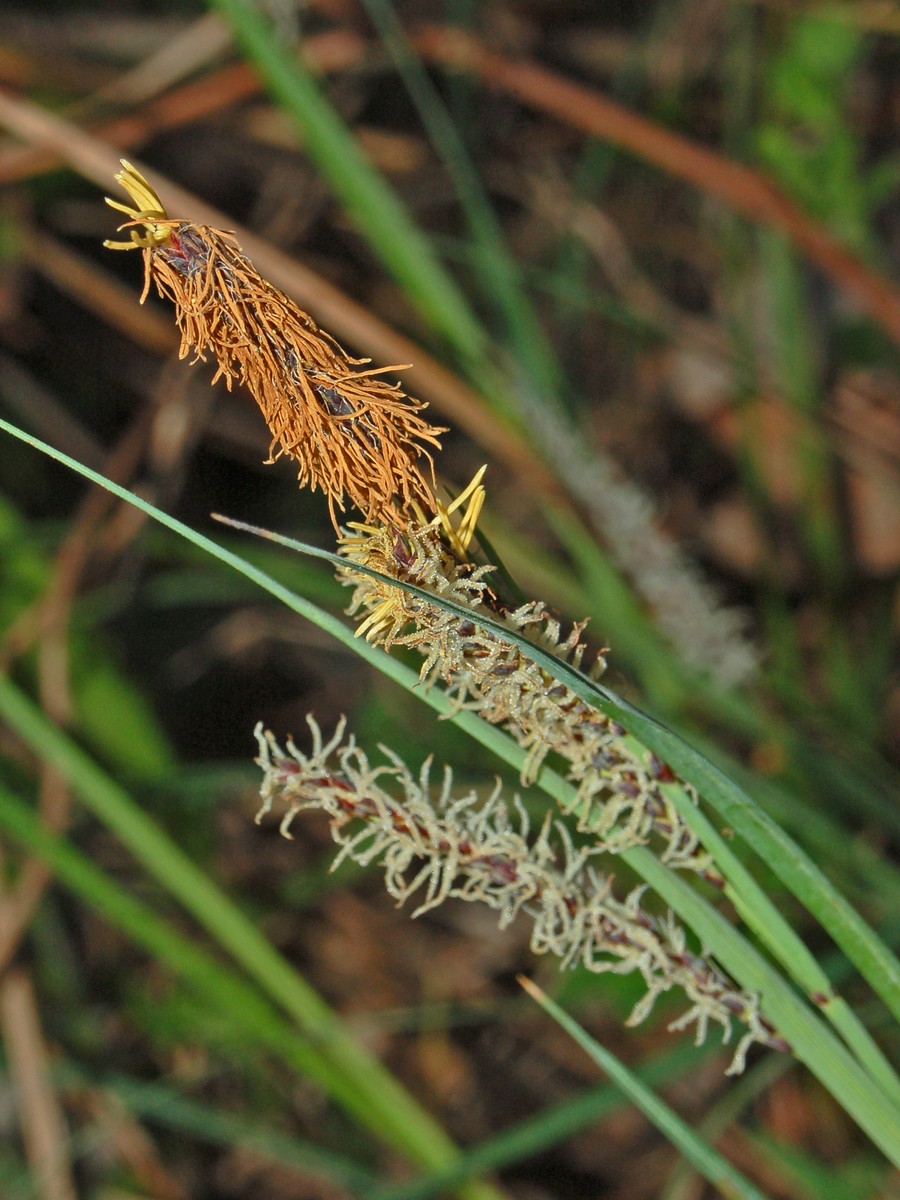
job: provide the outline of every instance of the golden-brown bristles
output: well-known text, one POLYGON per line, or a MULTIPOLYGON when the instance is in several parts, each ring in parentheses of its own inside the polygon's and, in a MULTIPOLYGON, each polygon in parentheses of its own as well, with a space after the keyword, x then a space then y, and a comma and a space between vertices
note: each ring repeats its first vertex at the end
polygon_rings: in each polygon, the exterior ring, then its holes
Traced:
POLYGON ((160 295, 173 301, 182 341, 180 356, 213 354, 219 366, 213 379, 224 378, 229 389, 235 380, 246 385, 258 403, 271 432, 270 462, 286 453, 298 463, 300 485, 324 490, 335 527, 347 501, 359 509, 367 522, 381 520, 404 529, 415 506, 434 514, 433 465, 427 446, 438 448, 441 431, 418 415, 426 406, 379 376, 402 367, 358 370, 370 360, 352 358, 287 296, 261 277, 230 234, 207 227, 169 218, 148 182, 123 160, 124 170, 115 177, 134 199, 135 207, 107 201, 131 218, 131 242, 107 242, 112 249, 143 249, 147 287, 152 278, 160 295))

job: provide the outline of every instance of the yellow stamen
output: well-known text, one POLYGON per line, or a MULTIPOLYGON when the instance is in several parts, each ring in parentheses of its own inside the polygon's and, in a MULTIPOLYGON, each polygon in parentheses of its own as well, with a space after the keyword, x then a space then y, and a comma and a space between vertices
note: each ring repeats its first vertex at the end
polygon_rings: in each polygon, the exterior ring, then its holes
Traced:
POLYGON ((440 526, 447 538, 455 554, 462 560, 466 560, 468 548, 474 536, 478 519, 485 500, 486 490, 481 481, 487 469, 485 465, 480 468, 462 493, 449 506, 437 501, 438 516, 431 522, 431 526, 440 526), (458 526, 454 528, 450 520, 451 515, 465 503, 466 508, 458 526))
POLYGON ((132 198, 134 205, 130 206, 108 197, 104 199, 109 206, 127 215, 130 219, 120 229, 136 224, 145 226, 143 232, 132 228, 129 242, 107 240, 103 243, 106 248, 121 250, 141 249, 166 244, 171 238, 171 222, 159 198, 149 183, 132 164, 122 158, 123 170, 117 173, 114 178, 132 198))

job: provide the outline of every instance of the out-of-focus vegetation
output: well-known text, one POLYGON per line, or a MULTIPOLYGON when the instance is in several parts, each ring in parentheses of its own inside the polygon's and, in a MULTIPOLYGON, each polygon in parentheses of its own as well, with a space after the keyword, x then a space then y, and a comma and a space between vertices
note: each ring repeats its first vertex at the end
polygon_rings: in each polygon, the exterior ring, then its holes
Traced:
MULTIPOLYGON (((611 647, 605 682, 706 752, 810 857, 755 841, 755 816, 711 820, 808 949, 822 985, 799 984, 851 1048, 873 1088, 888 1091, 898 984, 885 947, 896 946, 896 581, 900 550, 898 94, 900 27, 885 7, 663 0, 650 6, 347 3, 75 6, 61 0, 49 11, 5 9, 0 25, 0 415, 209 536, 340 622, 347 596, 320 563, 224 532, 208 519, 217 510, 331 548, 334 537, 321 496, 298 492, 288 464, 264 465, 269 434, 247 395, 208 386, 212 365, 178 362, 171 313, 152 298, 140 308, 140 259, 102 250, 116 220, 102 202, 120 154, 142 164, 172 214, 234 230, 257 266, 355 354, 415 366, 403 378, 449 433, 437 467, 451 495, 487 460, 486 538, 518 586, 611 647)), ((453 763, 462 785, 490 792, 499 761, 425 706, 398 661, 398 685, 224 563, 5 433, 0 458, 0 828, 4 834, 0 930, 1 1188, 5 1196, 427 1196, 455 1186, 468 1195, 682 1197, 716 1194, 698 1144, 715 1145, 762 1194, 779 1197, 887 1195, 887 1162, 833 1094, 787 1054, 754 1051, 745 1076, 729 1082, 714 1038, 697 1050, 665 1031, 680 1010, 665 998, 640 1031, 621 1032, 639 993, 632 978, 557 970, 530 955, 524 925, 498 932, 489 912, 451 903, 413 923, 352 863, 330 876, 327 829, 311 814, 289 842, 256 825, 255 721, 301 739, 309 710, 328 731, 344 712, 361 743, 453 763), (639 1105, 643 1078, 700 1131, 698 1141, 661 1117, 685 1161, 521 994, 514 975, 528 971, 636 1074, 622 1085, 639 1105)), ((750 939, 772 950, 783 934, 756 928, 750 939)), ((615 861, 623 890, 643 864, 615 861)), ((547 803, 537 788, 523 791, 535 814, 547 803)))

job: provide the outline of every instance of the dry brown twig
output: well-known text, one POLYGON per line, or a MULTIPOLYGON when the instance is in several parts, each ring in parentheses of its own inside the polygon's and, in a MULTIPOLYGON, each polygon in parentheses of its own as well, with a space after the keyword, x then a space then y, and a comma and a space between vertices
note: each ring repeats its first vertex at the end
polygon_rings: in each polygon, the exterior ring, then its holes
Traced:
MULTIPOLYGON (((92 126, 93 135, 111 146, 126 149, 143 142, 164 131, 170 131, 232 108, 261 91, 262 85, 259 77, 250 65, 240 62, 215 69, 204 75, 149 99, 111 119, 106 119, 92 126)), ((359 63, 365 52, 365 44, 357 34, 349 30, 332 30, 304 39, 304 53, 313 68, 320 72, 348 69, 359 63)), ((64 150, 43 140, 30 139, 25 145, 13 145, 0 148, 0 181, 11 182, 28 178, 52 168, 69 157, 64 150)), ((84 120, 83 113, 69 113, 65 119, 76 129, 84 120)), ((97 97, 89 97, 87 102, 93 104, 97 97)))
POLYGON ((69 1139, 55 1089, 50 1080, 48 1055, 40 1023, 37 1001, 30 978, 23 968, 7 972, 0 985, 0 1016, 10 1073, 19 1096, 18 1113, 27 1158, 31 1167, 35 1193, 47 1200, 76 1200, 76 1192, 72 1176, 69 1139))
MULTIPOLYGON (((715 195, 738 212, 759 223, 779 228, 834 282, 854 294, 868 314, 896 340, 900 340, 900 294, 892 283, 845 250, 819 222, 813 220, 758 172, 668 130, 596 92, 524 59, 517 61, 486 50, 475 38, 455 28, 429 25, 413 34, 412 41, 425 60, 477 74, 487 86, 512 96, 587 133, 620 146, 703 191, 715 195)), ((155 101, 141 112, 120 117, 98 129, 98 136, 124 149, 152 133, 219 111, 261 90, 260 78, 245 64, 230 65, 155 101)), ((337 29, 303 40, 304 59, 319 71, 347 69, 359 63, 368 51, 365 43, 353 30, 337 29)), ((0 153, 0 178, 20 178, 53 165, 45 151, 33 146, 0 153)), ((74 160, 61 144, 53 149, 62 159, 74 160)))
POLYGON ((435 26, 420 30, 412 40, 426 61, 476 75, 488 88, 513 96, 523 103, 602 140, 618 146, 723 201, 735 211, 760 224, 782 230, 812 262, 855 297, 867 313, 895 340, 900 342, 900 293, 890 280, 876 273, 843 247, 822 224, 808 216, 761 173, 671 131, 592 90, 525 59, 516 60, 486 50, 476 38, 455 28, 435 26))

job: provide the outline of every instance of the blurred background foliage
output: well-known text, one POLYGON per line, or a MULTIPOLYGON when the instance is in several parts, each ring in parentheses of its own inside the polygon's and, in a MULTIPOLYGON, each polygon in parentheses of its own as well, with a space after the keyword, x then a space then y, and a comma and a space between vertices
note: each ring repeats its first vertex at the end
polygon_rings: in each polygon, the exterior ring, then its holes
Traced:
MULTIPOLYGON (((115 219, 102 202, 120 153, 143 164, 171 213, 233 229, 256 264, 352 351, 382 364, 412 362, 407 384, 450 429, 438 470, 451 493, 488 461, 486 534, 519 585, 610 646, 610 684, 699 743, 798 839, 888 942, 897 937, 896 586, 900 556, 898 339, 900 16, 894 5, 662 0, 651 4, 314 1, 6 5, 0 24, 0 412, 227 545, 335 613, 347 600, 324 567, 215 531, 214 510, 330 547, 334 539, 321 497, 298 493, 289 464, 263 465, 269 436, 248 397, 209 386, 211 367, 177 361, 171 315, 152 298, 140 309, 140 260, 101 250, 115 219)), ((497 767, 409 695, 198 551, 9 438, 0 456, 0 666, 46 715, 30 744, 0 725, 3 793, 36 798, 46 824, 68 834, 52 875, 14 840, 4 847, 0 933, 4 1059, 0 1176, 4 1196, 313 1196, 436 1194, 441 1180, 399 1185, 407 1170, 365 1125, 327 1102, 303 1044, 218 959, 217 946, 41 757, 41 740, 62 729, 87 754, 98 790, 113 778, 340 1013, 345 1031, 379 1057, 509 1197, 713 1195, 520 994, 514 974, 533 970, 524 929, 497 933, 490 914, 449 905, 411 925, 371 879, 348 867, 329 877, 327 833, 315 819, 298 823, 293 844, 255 825, 254 723, 301 735, 307 710, 328 730, 343 712, 364 744, 454 762, 463 782, 489 786, 497 767)), ((738 1085, 723 1080, 724 1053, 682 1045, 664 1032, 671 1007, 623 1038, 635 982, 539 964, 538 976, 600 1040, 614 1045, 772 1197, 887 1195, 886 1168, 840 1111, 788 1058, 761 1055, 738 1085)), ((816 928, 809 943, 863 1013, 870 995, 816 928)))

